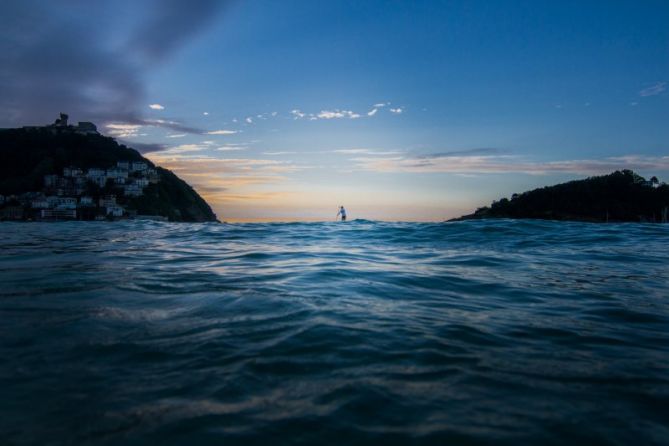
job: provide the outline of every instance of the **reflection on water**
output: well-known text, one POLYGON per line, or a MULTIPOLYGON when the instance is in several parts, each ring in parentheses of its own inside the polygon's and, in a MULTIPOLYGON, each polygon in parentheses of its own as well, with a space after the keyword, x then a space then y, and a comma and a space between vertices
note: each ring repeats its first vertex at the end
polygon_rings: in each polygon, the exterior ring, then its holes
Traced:
POLYGON ((349 223, 221 224, 114 223, 0 224, 0 376, 2 392, 0 435, 3 444, 253 444, 281 443, 512 444, 665 444, 669 439, 669 329, 668 279, 669 225, 606 225, 520 221, 478 221, 441 224, 383 223, 357 220, 349 223))

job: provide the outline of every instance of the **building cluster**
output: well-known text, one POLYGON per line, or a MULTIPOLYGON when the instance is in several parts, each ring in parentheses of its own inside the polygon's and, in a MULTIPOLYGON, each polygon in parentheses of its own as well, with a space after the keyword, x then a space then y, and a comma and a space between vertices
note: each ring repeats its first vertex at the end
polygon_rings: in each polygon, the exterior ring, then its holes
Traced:
POLYGON ((60 113, 60 116, 53 124, 45 126, 24 126, 23 128, 28 130, 35 129, 49 129, 52 133, 65 132, 72 132, 85 135, 92 134, 99 134, 96 125, 91 122, 78 122, 78 125, 69 125, 68 122, 69 116, 64 113, 60 113))
POLYGON ((30 218, 37 219, 102 219, 132 216, 132 212, 123 205, 129 198, 142 196, 147 185, 159 182, 159 176, 156 169, 141 161, 119 161, 115 167, 106 169, 93 167, 86 170, 76 167, 66 167, 61 175, 44 175, 44 186, 41 192, 28 192, 17 196, 5 197, 0 194, 0 206, 12 202, 14 206, 5 206, 0 211, 0 218, 13 220, 30 218))

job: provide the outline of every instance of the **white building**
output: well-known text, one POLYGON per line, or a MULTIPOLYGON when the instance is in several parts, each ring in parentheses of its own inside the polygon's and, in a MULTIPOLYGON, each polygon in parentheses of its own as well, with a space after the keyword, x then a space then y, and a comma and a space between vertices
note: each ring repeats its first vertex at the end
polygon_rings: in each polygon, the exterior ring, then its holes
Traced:
POLYGON ((140 187, 143 188, 149 185, 149 180, 146 178, 138 178, 136 179, 135 179, 134 183, 140 187))
POLYGON ((87 172, 86 176, 90 178, 95 177, 106 176, 106 173, 104 169, 98 168, 89 168, 87 172))
POLYGON ((136 171, 143 171, 147 170, 148 166, 145 162, 132 162, 131 169, 131 171, 135 172, 136 171))
POLYGON ((126 170, 126 171, 130 169, 130 163, 127 161, 120 161, 118 162, 117 163, 117 168, 121 169, 126 170))
POLYGON ((142 187, 134 183, 133 184, 129 184, 125 185, 124 190, 124 194, 127 196, 140 196, 144 193, 142 187))
POLYGON ((58 175, 45 175, 44 178, 44 186, 48 188, 55 187, 58 185, 58 181, 59 177, 58 175))
POLYGON ((114 195, 108 195, 99 199, 99 206, 102 207, 115 207, 116 205, 116 196, 114 195))
POLYGON ((109 216, 118 217, 122 217, 124 212, 124 211, 123 207, 119 206, 107 206, 106 209, 106 214, 109 216))
POLYGON ((66 177, 75 177, 73 178, 79 177, 83 175, 83 171, 81 169, 74 167, 65 167, 63 171, 63 176, 66 177))
POLYGON ((93 206, 94 204, 93 198, 89 196, 83 196, 80 198, 80 202, 79 202, 81 206, 93 206))
POLYGON ((128 171, 117 167, 118 168, 112 168, 107 170, 106 174, 107 178, 116 180, 117 179, 121 178, 122 179, 127 179, 128 177, 128 171))
POLYGON ((107 181, 106 172, 104 169, 96 168, 89 168, 86 175, 89 180, 96 184, 100 187, 104 187, 107 181))
POLYGON ((55 209, 65 210, 69 210, 76 209, 77 203, 77 199, 73 197, 59 197, 59 200, 55 207, 55 209))
POLYGON ((36 199, 32 201, 31 206, 34 209, 47 209, 51 207, 49 202, 45 197, 43 198, 36 199))

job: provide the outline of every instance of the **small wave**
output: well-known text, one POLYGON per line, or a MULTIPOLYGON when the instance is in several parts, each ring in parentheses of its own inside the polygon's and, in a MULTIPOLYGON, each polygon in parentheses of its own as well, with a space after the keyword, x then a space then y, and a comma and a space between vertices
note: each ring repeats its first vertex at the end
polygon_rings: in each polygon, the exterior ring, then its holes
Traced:
POLYGON ((507 219, 435 223, 385 222, 357 219, 346 222, 290 223, 182 224, 149 221, 52 224, 0 224, 0 340, 0 384, 4 390, 0 434, 8 444, 253 443, 471 443, 628 443, 661 444, 666 438, 664 413, 669 387, 666 373, 669 311, 667 300, 669 225, 595 224, 507 219), (592 414, 606 412, 606 423, 593 423, 592 414))

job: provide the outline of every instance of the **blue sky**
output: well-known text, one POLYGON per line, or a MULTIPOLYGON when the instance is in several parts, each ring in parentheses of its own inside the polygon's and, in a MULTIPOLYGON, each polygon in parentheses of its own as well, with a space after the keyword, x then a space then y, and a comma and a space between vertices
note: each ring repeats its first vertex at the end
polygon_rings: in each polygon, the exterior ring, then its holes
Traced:
POLYGON ((64 79, 80 79, 88 94, 69 91, 70 82, 56 83, 65 93, 41 101, 29 90, 4 103, 0 125, 33 124, 44 115, 69 110, 75 119, 97 121, 102 131, 146 152, 147 157, 183 176, 206 197, 222 220, 331 219, 340 203, 347 206, 352 217, 400 220, 439 220, 470 211, 497 198, 534 187, 629 167, 666 180, 669 169, 669 3, 665 1, 516 1, 512 2, 438 1, 310 1, 178 2, 121 2, 111 5, 64 1, 62 10, 36 1, 30 13, 13 4, 28 23, 41 9, 57 29, 72 29, 72 47, 80 46, 89 59, 72 61, 72 68, 15 62, 37 57, 33 36, 22 30, 7 30, 18 44, 17 57, 7 60, 1 76, 18 77, 22 71, 51 69, 64 79), (104 55, 109 69, 98 72, 90 68, 98 54, 104 55))

